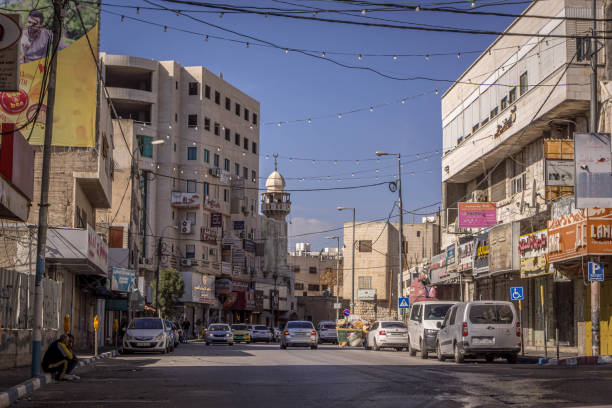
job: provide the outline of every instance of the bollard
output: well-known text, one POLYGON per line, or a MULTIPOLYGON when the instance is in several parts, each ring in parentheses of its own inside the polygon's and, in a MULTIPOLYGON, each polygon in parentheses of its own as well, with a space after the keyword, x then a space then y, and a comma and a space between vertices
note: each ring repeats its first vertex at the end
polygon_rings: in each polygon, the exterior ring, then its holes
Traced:
POLYGON ((64 328, 64 332, 67 334, 71 333, 70 332, 70 318, 69 314, 66 313, 64 319, 64 324, 63 322, 64 328))
POLYGON ((94 355, 97 356, 98 354, 98 332, 99 322, 98 317, 96 314, 94 317, 94 324, 93 322, 94 330, 94 355))
POLYGON ((116 319, 114 319, 113 325, 113 329, 115 333, 115 349, 117 349, 118 335, 118 331, 119 327, 118 320, 116 319))

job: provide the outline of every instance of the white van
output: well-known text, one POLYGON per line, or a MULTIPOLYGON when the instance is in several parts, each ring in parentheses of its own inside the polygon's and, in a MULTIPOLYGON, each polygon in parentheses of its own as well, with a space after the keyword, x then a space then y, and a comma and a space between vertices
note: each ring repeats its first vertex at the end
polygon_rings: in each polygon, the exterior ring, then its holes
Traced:
POLYGON ((428 352, 436 350, 436 340, 439 328, 447 312, 456 302, 448 301, 422 301, 413 303, 410 311, 408 324, 409 342, 409 352, 411 356, 415 356, 417 351, 420 351, 420 357, 424 359, 428 358, 428 352))

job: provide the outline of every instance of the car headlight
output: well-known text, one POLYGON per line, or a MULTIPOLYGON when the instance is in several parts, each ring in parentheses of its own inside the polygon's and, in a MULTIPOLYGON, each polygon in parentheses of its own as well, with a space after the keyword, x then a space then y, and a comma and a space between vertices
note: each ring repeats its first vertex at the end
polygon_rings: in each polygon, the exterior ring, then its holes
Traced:
POLYGON ((161 333, 157 335, 154 339, 157 340, 162 340, 163 338, 163 333, 161 333))
POLYGON ((133 340, 133 337, 128 334, 126 334, 125 337, 125 339, 129 341, 129 340, 133 340))
POLYGON ((231 333, 227 333, 226 336, 228 337, 233 335, 231 333))
POLYGON ((439 330, 433 329, 425 329, 424 332, 425 336, 428 336, 433 337, 437 335, 438 331, 439 330))

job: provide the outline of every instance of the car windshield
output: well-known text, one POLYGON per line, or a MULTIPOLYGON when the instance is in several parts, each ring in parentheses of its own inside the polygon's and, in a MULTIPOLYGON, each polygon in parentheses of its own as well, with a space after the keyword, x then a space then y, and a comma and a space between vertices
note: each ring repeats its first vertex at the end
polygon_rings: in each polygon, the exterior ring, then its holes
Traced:
POLYGON ((453 304, 431 304, 425 306, 425 320, 443 320, 448 310, 453 304))
POLYGON ((381 325, 382 328, 387 328, 385 329, 392 328, 406 328, 405 324, 402 322, 382 322, 381 325))
POLYGON ((231 326, 232 330, 248 330, 248 327, 245 325, 236 324, 231 326))
POLYGON ((229 327, 226 325, 211 325, 209 328, 210 331, 230 331, 229 327))
POLYGON ((470 322, 476 324, 511 324, 513 321, 513 312, 509 305, 501 304, 477 304, 471 306, 469 316, 470 322))
POLYGON ((335 324, 325 324, 321 327, 324 329, 334 329, 336 328, 335 324))
POLYGON ((289 329, 301 328, 306 329, 312 329, 313 327, 312 323, 308 322, 288 322, 286 327, 289 329))
POLYGON ((128 329, 162 329, 162 320, 155 318, 145 318, 141 319, 136 319, 131 322, 128 329))

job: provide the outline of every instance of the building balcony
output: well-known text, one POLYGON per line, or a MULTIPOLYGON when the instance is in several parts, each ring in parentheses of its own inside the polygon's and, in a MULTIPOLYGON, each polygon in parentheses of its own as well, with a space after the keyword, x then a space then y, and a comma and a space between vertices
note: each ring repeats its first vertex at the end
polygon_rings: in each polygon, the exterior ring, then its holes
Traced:
POLYGON ((289 202, 273 203, 262 202, 261 205, 261 211, 265 213, 266 212, 272 212, 276 211, 281 212, 289 212, 291 208, 291 203, 289 202))

